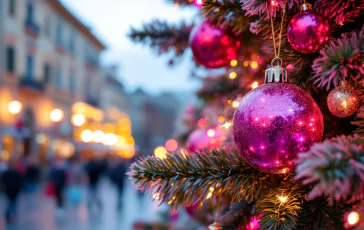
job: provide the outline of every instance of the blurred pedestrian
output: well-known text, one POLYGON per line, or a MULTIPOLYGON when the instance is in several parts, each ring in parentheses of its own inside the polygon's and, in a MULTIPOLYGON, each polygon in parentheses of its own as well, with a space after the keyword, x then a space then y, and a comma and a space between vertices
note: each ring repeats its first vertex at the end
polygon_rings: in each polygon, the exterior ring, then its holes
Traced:
POLYGON ((104 160, 101 156, 97 156, 97 157, 89 161, 87 165, 86 166, 86 171, 88 175, 89 189, 88 204, 91 209, 93 204, 95 204, 100 210, 102 207, 102 203, 98 193, 98 185, 102 175, 104 172, 106 168, 106 164, 104 160))
POLYGON ((57 208, 56 215, 59 217, 63 217, 64 213, 64 202, 63 195, 66 183, 67 176, 66 172, 67 168, 67 163, 63 158, 56 156, 56 157, 51 167, 50 178, 50 182, 53 186, 56 200, 57 208))
POLYGON ((120 157, 117 157, 113 162, 113 164, 110 170, 110 178, 111 180, 115 185, 117 189, 117 193, 118 197, 117 206, 118 210, 121 210, 122 206, 122 197, 124 190, 124 183, 126 171, 127 171, 126 166, 125 164, 120 157))
POLYGON ((82 183, 84 180, 84 178, 82 166, 78 157, 72 157, 70 160, 70 166, 68 172, 68 184, 67 195, 68 201, 77 206, 82 202, 82 183))
POLYGON ((8 164, 8 167, 3 174, 2 178, 6 197, 7 197, 8 201, 8 203, 6 211, 6 219, 8 222, 12 222, 16 221, 17 207, 17 205, 18 197, 23 185, 23 177, 21 173, 19 172, 18 167, 18 161, 13 159, 11 159, 8 164))
POLYGON ((33 156, 29 156, 27 159, 26 163, 25 176, 25 187, 27 191, 27 192, 31 192, 31 193, 35 191, 37 183, 38 183, 40 175, 40 169, 39 162, 37 158, 33 156))

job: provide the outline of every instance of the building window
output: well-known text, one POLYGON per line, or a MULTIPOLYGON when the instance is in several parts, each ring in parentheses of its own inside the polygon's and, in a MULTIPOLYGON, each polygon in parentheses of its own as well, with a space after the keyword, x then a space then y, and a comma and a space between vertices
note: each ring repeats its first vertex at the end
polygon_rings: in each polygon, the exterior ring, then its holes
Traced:
POLYGON ((27 5, 27 14, 26 18, 29 23, 33 23, 34 21, 34 5, 30 2, 28 2, 27 5))
POLYGON ((57 32, 56 39, 57 41, 56 40, 57 45, 59 48, 63 48, 63 27, 61 21, 59 20, 57 24, 57 32))
POLYGON ((50 15, 46 15, 45 17, 44 28, 44 32, 45 36, 50 37, 51 37, 51 19, 50 15))
POLYGON ((70 30, 69 46, 69 51, 73 54, 74 54, 75 48, 75 32, 72 30, 70 30))
POLYGON ((6 53, 7 57, 6 56, 7 64, 7 72, 12 73, 16 72, 15 71, 15 51, 14 47, 9 47, 11 46, 7 47, 6 53))
POLYGON ((26 60, 26 78, 29 79, 33 79, 34 76, 33 75, 34 59, 34 58, 31 54, 27 55, 26 60))
POLYGON ((16 12, 16 0, 10 0, 8 1, 9 5, 9 9, 8 7, 9 11, 9 15, 11 16, 15 16, 16 12))
POLYGON ((75 79, 74 74, 72 74, 70 75, 69 84, 69 90, 71 93, 75 93, 76 91, 76 77, 75 79))
POLYGON ((56 80, 55 84, 57 89, 61 89, 62 87, 62 69, 60 68, 58 68, 56 76, 56 80))
POLYGON ((44 65, 44 83, 46 84, 50 82, 51 76, 51 68, 50 64, 46 63, 44 65))

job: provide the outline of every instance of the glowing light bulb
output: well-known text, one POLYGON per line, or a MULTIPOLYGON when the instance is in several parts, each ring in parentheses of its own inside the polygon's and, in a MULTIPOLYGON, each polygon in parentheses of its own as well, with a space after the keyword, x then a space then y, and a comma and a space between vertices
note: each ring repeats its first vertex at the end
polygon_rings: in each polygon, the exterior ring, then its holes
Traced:
POLYGON ((11 101, 8 105, 8 111, 12 114, 16 114, 20 113, 20 112, 22 108, 22 104, 18 101, 11 101))
POLYGON ((352 225, 354 225, 358 223, 360 218, 359 214, 358 213, 354 211, 355 212, 352 212, 349 214, 347 219, 349 224, 352 225))
POLYGON ((244 61, 243 63, 244 67, 248 67, 249 65, 249 61, 244 61))
POLYGON ((287 202, 287 199, 289 199, 285 196, 277 196, 280 202, 283 203, 287 202))
POLYGON ((117 142, 117 136, 115 134, 111 133, 109 133, 105 134, 102 144, 103 143, 104 145, 111 146, 112 146, 116 144, 117 142))
POLYGON ((345 109, 347 106, 347 101, 343 101, 342 104, 345 109))
POLYGON ((240 104, 240 102, 235 100, 235 101, 232 102, 232 108, 237 108, 240 104))
POLYGON ((215 135, 215 130, 213 129, 209 129, 207 132, 207 136, 212 137, 216 136, 215 135))
POLYGON ((215 188, 211 187, 209 188, 209 192, 206 198, 206 200, 212 197, 213 191, 214 193, 214 189, 215 188))
POLYGON ((230 63, 230 65, 233 67, 237 66, 238 62, 238 61, 234 59, 235 60, 231 60, 230 63))
POLYGON ((81 140, 86 143, 88 143, 92 141, 93 137, 93 133, 89 130, 84 130, 83 132, 82 130, 81 136, 81 140))
POLYGON ((229 74, 229 78, 233 80, 234 79, 237 77, 237 73, 236 72, 232 72, 229 74))
POLYGON ((64 116, 64 114, 62 110, 57 108, 57 109, 52 110, 50 114, 50 117, 51 121, 56 122, 58 122, 62 120, 64 116))
POLYGON ((258 68, 258 63, 256 61, 252 61, 251 64, 251 68, 255 69, 258 68))
POLYGON ((81 114, 77 114, 73 115, 72 119, 72 123, 76 126, 78 127, 83 125, 84 123, 85 125, 86 120, 85 116, 81 114))
POLYGON ((277 6, 278 4, 278 2, 274 0, 272 0, 271 3, 272 6, 277 6))
POLYGON ((160 193, 156 192, 158 193, 154 193, 152 197, 154 198, 152 199, 159 200, 160 198, 160 193))
POLYGON ((165 159, 167 156, 167 150, 162 146, 157 147, 154 151, 155 158, 156 157, 161 159, 165 159))
POLYGON ((252 89, 254 89, 258 87, 259 85, 260 84, 256 81, 252 83, 251 88, 252 89))

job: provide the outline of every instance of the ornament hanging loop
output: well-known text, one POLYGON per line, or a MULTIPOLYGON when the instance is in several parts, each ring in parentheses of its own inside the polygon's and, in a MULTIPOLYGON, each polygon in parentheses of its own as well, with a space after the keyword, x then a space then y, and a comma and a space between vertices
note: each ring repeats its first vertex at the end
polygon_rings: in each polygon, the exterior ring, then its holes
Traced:
POLYGON ((275 57, 271 62, 271 66, 275 68, 279 68, 283 66, 283 62, 281 58, 277 57, 275 57), (275 65, 276 62, 278 65, 275 65))

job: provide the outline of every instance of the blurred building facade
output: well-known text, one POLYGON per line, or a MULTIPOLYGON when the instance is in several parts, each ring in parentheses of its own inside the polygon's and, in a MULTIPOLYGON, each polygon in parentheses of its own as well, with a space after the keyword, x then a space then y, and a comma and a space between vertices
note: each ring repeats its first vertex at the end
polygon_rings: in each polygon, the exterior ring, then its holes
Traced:
POLYGON ((71 155, 77 152, 85 150, 89 153, 96 149, 100 151, 106 151, 124 144, 133 145, 133 141, 131 135, 129 118, 125 112, 127 108, 122 91, 122 85, 116 80, 116 68, 103 68, 99 63, 100 54, 105 48, 102 42, 93 35, 88 28, 74 16, 57 0, 5 0, 0 2, 0 54, 0 146, 2 157, 8 157, 13 154, 25 155, 30 154, 38 154, 44 159, 55 154, 71 155), (120 125, 129 126, 126 130, 119 130, 120 125), (119 124, 121 119, 125 120, 125 124, 119 124), (122 138, 125 133, 126 137, 122 138))

